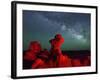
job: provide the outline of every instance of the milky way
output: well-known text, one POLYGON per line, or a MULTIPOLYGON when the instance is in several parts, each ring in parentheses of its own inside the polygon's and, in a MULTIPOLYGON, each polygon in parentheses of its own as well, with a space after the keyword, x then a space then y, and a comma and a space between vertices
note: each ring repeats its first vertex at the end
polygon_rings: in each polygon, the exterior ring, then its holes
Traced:
POLYGON ((41 42, 43 48, 50 49, 50 47, 49 40, 54 37, 54 35, 58 33, 62 34, 63 38, 64 36, 65 41, 63 45, 62 46, 62 50, 89 50, 90 48, 90 14, 80 13, 76 13, 60 12, 54 12, 38 11, 28 11, 24 10, 23 13, 23 45, 24 49, 27 49, 28 45, 30 41, 37 40, 41 42))

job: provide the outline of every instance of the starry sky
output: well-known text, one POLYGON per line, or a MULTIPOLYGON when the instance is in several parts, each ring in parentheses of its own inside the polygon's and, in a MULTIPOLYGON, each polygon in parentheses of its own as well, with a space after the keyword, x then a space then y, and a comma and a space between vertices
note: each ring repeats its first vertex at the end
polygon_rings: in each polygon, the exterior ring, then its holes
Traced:
POLYGON ((90 21, 91 15, 87 13, 79 13, 63 12, 56 12, 48 11, 50 12, 46 11, 37 11, 27 10, 23 10, 23 48, 24 50, 28 49, 28 48, 30 41, 39 41, 41 43, 42 47, 42 48, 50 50, 48 49, 50 49, 50 45, 49 40, 53 38, 54 38, 54 36, 58 33, 62 34, 63 38, 64 36, 65 41, 61 48, 63 49, 61 50, 90 50, 90 27, 91 25, 90 21))

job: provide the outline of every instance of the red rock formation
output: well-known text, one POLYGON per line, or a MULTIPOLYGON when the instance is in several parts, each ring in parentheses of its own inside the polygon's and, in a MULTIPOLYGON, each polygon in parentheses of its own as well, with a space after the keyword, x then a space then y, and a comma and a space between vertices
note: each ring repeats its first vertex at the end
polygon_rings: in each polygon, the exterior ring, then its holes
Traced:
POLYGON ((28 50, 25 52, 24 59, 29 60, 35 60, 37 55, 38 55, 39 52, 40 54, 41 48, 42 50, 40 43, 37 41, 32 41, 29 46, 28 50))
POLYGON ((51 46, 51 50, 49 51, 54 52, 56 50, 58 50, 60 54, 61 52, 61 47, 64 42, 64 38, 60 35, 62 34, 57 34, 54 39, 51 39, 50 42, 51 46))
POLYGON ((49 67, 48 58, 49 60, 49 55, 50 55, 48 51, 46 50, 42 51, 41 51, 37 58, 36 60, 35 58, 35 61, 32 65, 32 69, 41 68, 48 68, 49 67))
POLYGON ((71 59, 67 56, 65 56, 62 54, 61 47, 64 42, 64 39, 61 34, 57 34, 54 39, 52 39, 50 40, 51 48, 50 50, 51 54, 51 58, 52 57, 50 62, 53 66, 51 67, 66 67, 71 66, 71 59))
POLYGON ((91 64, 90 59, 91 61, 90 56, 88 56, 84 59, 83 64, 83 66, 90 66, 91 64))
POLYGON ((83 65, 79 59, 72 59, 68 57, 70 56, 66 55, 63 55, 62 50, 61 52, 61 47, 64 42, 64 39, 61 34, 57 34, 56 36, 55 34, 55 37, 49 41, 51 45, 51 47, 50 51, 46 50, 47 49, 43 50, 42 51, 41 44, 37 41, 32 41, 29 46, 28 50, 25 52, 24 59, 32 62, 31 67, 32 69, 45 68, 50 68, 65 67, 74 67, 85 66, 90 65, 90 56, 86 58, 83 62, 83 65))
POLYGON ((82 64, 79 59, 73 59, 72 62, 73 67, 77 67, 82 66, 82 64))

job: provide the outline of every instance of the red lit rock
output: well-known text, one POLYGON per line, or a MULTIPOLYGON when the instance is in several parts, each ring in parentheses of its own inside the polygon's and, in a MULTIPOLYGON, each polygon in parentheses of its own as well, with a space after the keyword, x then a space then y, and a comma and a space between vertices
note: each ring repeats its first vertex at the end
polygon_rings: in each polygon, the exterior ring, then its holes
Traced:
POLYGON ((51 62, 50 60, 51 65, 54 65, 51 67, 66 67, 71 66, 71 59, 67 56, 65 56, 62 54, 61 47, 64 42, 64 39, 61 34, 57 34, 55 37, 55 38, 50 40, 51 48, 50 50, 51 54, 51 62))
POLYGON ((51 50, 49 51, 54 52, 56 50, 58 50, 60 54, 61 52, 61 46, 64 42, 64 38, 60 35, 62 34, 57 34, 54 39, 51 39, 50 42, 51 46, 51 50))
POLYGON ((85 58, 83 62, 83 66, 90 66, 91 64, 90 60, 90 56, 87 56, 87 58, 85 58))
POLYGON ((58 61, 58 67, 71 67, 72 66, 71 61, 71 60, 67 55, 65 56, 61 54, 60 56, 59 54, 58 61))
POLYGON ((35 53, 36 53, 40 52, 42 48, 41 49, 41 44, 37 41, 32 41, 31 43, 30 41, 29 50, 30 50, 34 52, 35 53))
POLYGON ((73 59, 72 61, 72 65, 75 67, 77 67, 82 66, 82 65, 79 59, 73 59))
POLYGON ((32 65, 32 69, 37 68, 48 68, 49 67, 48 58, 49 60, 49 55, 50 55, 48 51, 46 50, 42 51, 41 52, 38 56, 38 57, 32 65))
POLYGON ((37 41, 32 41, 29 46, 29 49, 25 52, 24 59, 29 60, 35 60, 37 55, 39 54, 41 50, 41 46, 39 42, 37 41))

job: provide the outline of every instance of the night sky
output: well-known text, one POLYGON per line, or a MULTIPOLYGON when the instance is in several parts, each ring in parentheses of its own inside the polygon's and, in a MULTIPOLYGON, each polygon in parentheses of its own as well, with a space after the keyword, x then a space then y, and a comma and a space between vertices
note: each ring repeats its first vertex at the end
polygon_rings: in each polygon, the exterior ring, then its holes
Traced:
POLYGON ((33 11, 23 10, 23 48, 24 50, 28 49, 28 48, 30 41, 39 41, 44 49, 48 49, 48 50, 50 49, 50 45, 49 40, 53 38, 56 35, 54 34, 60 33, 64 37, 65 41, 63 45, 62 46, 62 50, 90 50, 90 22, 91 18, 90 20, 91 15, 86 13, 77 13, 61 12, 55 12, 39 11, 33 11))

